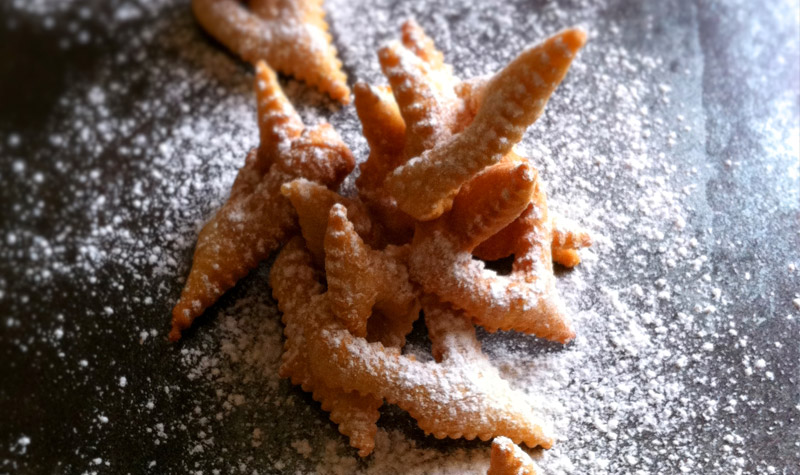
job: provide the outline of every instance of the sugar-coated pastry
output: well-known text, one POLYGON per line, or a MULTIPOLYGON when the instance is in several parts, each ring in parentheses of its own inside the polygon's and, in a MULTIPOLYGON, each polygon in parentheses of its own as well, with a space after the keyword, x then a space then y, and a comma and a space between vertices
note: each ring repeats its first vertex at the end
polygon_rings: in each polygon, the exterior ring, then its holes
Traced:
POLYGON ((322 267, 325 260, 324 239, 328 223, 328 217, 329 211, 334 204, 342 204, 347 208, 348 218, 353 224, 356 231, 371 247, 383 247, 383 233, 379 226, 374 224, 365 205, 358 200, 345 197, 318 183, 302 178, 283 184, 280 192, 290 200, 297 214, 301 232, 308 248, 314 256, 316 264, 322 267))
POLYGON ((370 149, 368 158, 359 165, 360 174, 356 181, 359 196, 368 206, 375 219, 386 231, 387 241, 396 244, 402 244, 410 241, 413 234, 414 221, 410 216, 399 210, 395 201, 383 186, 383 182, 389 173, 404 162, 404 155, 406 127, 390 87, 371 86, 360 82, 354 85, 355 107, 362 125, 362 130, 370 149))
POLYGON ((490 467, 486 475, 536 475, 536 471, 530 457, 516 444, 508 438, 503 436, 494 438, 492 444, 490 467))
POLYGON ((184 330, 225 292, 297 231, 297 221, 292 203, 280 193, 283 183, 302 177, 329 187, 337 187, 354 167, 354 156, 329 123, 324 123, 311 128, 302 128, 302 121, 281 90, 274 72, 262 62, 257 65, 256 87, 259 100, 259 124, 262 129, 259 152, 250 154, 235 182, 229 199, 200 232, 195 250, 192 267, 179 300, 173 310, 172 329, 168 338, 176 342, 184 330))
POLYGON ((460 187, 481 170, 500 161, 522 137, 523 132, 541 115, 550 96, 565 76, 576 53, 584 44, 586 36, 582 30, 567 29, 539 44, 526 50, 488 81, 483 91, 480 106, 474 119, 465 129, 399 166, 387 177, 385 185, 397 202, 400 209, 419 220, 433 220, 449 209, 460 187))
POLYGON ((512 148, 541 113, 586 39, 578 29, 568 29, 526 50, 494 76, 460 80, 430 38, 413 19, 402 24, 401 38, 379 49, 378 59, 389 86, 355 83, 355 107, 370 151, 355 182, 357 196, 344 196, 335 191, 354 167, 354 156, 328 123, 307 128, 280 88, 275 72, 260 59, 270 61, 276 69, 304 79, 342 102, 349 101, 349 91, 327 31, 320 0, 193 0, 195 14, 205 29, 244 59, 255 62, 260 145, 249 153, 233 184, 228 201, 201 230, 189 278, 173 313, 171 340, 176 340, 206 308, 273 251, 283 246, 270 270, 269 282, 284 323, 285 340, 279 375, 309 392, 363 458, 373 452, 380 408, 385 401, 407 411, 425 433, 440 438, 493 439, 490 475, 535 474, 533 462, 516 444, 547 448, 553 444, 526 395, 511 388, 481 350, 474 324, 489 330, 515 330, 566 344, 575 334, 555 286, 554 261, 571 268, 580 263, 579 249, 592 245, 591 236, 577 225, 549 213, 543 180, 532 161, 518 156, 512 148), (433 359, 403 354, 406 338, 422 311, 433 359), (483 261, 513 256, 511 273, 503 276, 487 268, 483 261))
POLYGON ((476 323, 491 331, 512 329, 563 343, 574 338, 574 332, 555 288, 551 257, 552 227, 548 214, 545 194, 539 183, 538 174, 525 161, 505 161, 487 169, 463 187, 455 199, 451 210, 436 220, 418 225, 411 248, 409 267, 412 278, 420 284, 426 292, 434 294, 464 311, 476 323), (510 276, 502 276, 486 268, 482 262, 471 258, 474 248, 518 218, 522 220, 524 232, 514 244, 515 258, 510 276))
POLYGON ((345 104, 350 103, 350 91, 328 29, 321 0, 250 0, 248 7, 238 0, 192 0, 192 7, 198 22, 208 33, 244 60, 254 64, 263 60, 276 70, 305 81, 336 100, 345 104))
POLYGON ((551 447, 552 439, 545 434, 533 410, 523 395, 512 390, 480 350, 473 326, 453 309, 430 296, 423 303, 428 327, 442 360, 424 363, 400 354, 398 350, 352 335, 333 314, 327 294, 321 293, 321 288, 307 281, 313 274, 310 255, 298 238, 285 246, 274 263, 270 277, 273 294, 283 312, 288 334, 303 340, 302 352, 309 355, 310 375, 305 376, 312 382, 321 382, 328 386, 382 398, 408 411, 422 429, 438 438, 448 437, 486 440, 501 435, 530 446, 551 447))
POLYGON ((412 329, 413 322, 418 318, 420 308, 415 287, 410 281, 406 265, 408 246, 397 248, 391 245, 381 251, 372 249, 363 241, 348 218, 349 211, 339 203, 331 206, 324 243, 326 280, 328 287, 327 295, 333 312, 353 335, 368 338, 368 323, 374 311, 378 313, 375 317, 386 321, 380 324, 381 334, 375 341, 380 341, 387 346, 403 347, 405 337, 412 329), (388 335, 403 337, 402 341, 385 340, 388 335), (386 326, 391 326, 394 330, 387 332, 386 326))

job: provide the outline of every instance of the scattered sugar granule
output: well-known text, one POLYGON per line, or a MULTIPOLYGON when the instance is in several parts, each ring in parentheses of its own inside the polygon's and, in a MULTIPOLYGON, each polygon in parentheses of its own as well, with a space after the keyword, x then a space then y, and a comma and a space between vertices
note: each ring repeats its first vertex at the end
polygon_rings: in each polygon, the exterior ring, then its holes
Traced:
POLYGON ((307 440, 303 439, 304 440, 299 440, 291 442, 291 446, 296 450, 298 454, 302 455, 304 458, 308 458, 312 454, 313 450, 311 446, 307 440))

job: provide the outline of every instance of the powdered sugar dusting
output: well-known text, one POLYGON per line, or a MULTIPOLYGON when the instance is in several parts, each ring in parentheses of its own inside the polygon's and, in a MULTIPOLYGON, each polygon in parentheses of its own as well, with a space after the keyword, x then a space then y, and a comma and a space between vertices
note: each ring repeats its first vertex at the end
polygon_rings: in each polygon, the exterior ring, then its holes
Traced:
MULTIPOLYGON (((644 5, 647 21, 631 22, 617 1, 554 3, 507 2, 477 5, 459 0, 432 8, 427 2, 373 2, 369 6, 332 0, 325 3, 335 43, 350 78, 383 83, 375 50, 397 34, 401 20, 414 16, 440 47, 460 78, 491 74, 529 45, 565 27, 580 23, 589 33, 589 40, 537 122, 516 149, 539 169, 552 210, 591 229, 594 242, 575 271, 558 271, 556 285, 575 324, 577 339, 565 348, 512 332, 477 333, 492 364, 552 425, 559 439, 551 450, 528 450, 543 473, 792 473, 796 468, 798 403, 786 389, 796 382, 785 356, 796 354, 797 294, 782 295, 766 271, 772 264, 757 248, 787 245, 766 239, 748 242, 749 231, 732 232, 724 218, 712 218, 727 184, 746 181, 748 167, 756 167, 776 193, 741 197, 759 214, 748 221, 791 219, 798 211, 796 90, 761 104, 744 103, 761 122, 734 125, 760 131, 760 152, 750 161, 710 162, 725 149, 735 158, 742 134, 727 119, 704 72, 720 67, 718 57, 703 57, 701 27, 730 28, 739 56, 759 58, 749 39, 769 50, 770 70, 793 60, 767 37, 770 23, 746 30, 733 9, 679 8, 669 2, 644 5), (739 298, 756 285, 763 298, 744 308, 739 298), (766 456, 771 447, 781 447, 784 457, 766 456)), ((183 283, 198 229, 224 201, 236 172, 258 139, 251 73, 199 33, 184 1, 122 2, 113 11, 85 8, 83 1, 13 1, 7 8, 44 31, 58 30, 54 48, 67 54, 114 39, 86 77, 69 82, 37 136, 0 124, 1 201, 10 209, 0 230, 0 299, 5 355, 49 361, 64 378, 53 383, 85 397, 81 419, 63 431, 85 441, 69 449, 70 469, 77 471, 244 473, 304 470, 325 473, 486 473, 489 445, 478 441, 440 441, 424 436, 401 410, 383 408, 373 456, 361 461, 312 399, 277 376, 283 340, 280 318, 271 299, 262 266, 209 313, 209 318, 177 348, 164 342, 171 308, 183 283), (121 435, 135 439, 142 461, 130 461, 112 448, 121 435), (130 359, 110 361, 106 354, 121 340, 130 359), (58 293, 68 280, 72 294, 58 293), (39 306, 62 311, 40 313, 39 306)), ((354 109, 336 107, 304 84, 291 81, 284 88, 308 125, 329 118, 361 161, 368 153, 354 109)), ((23 471, 56 444, 45 423, 8 427, 0 471, 23 471)), ((431 353, 423 331, 417 327, 406 352, 423 358, 431 353)), ((792 5, 766 8, 778 26, 799 17, 792 5)), ((782 282, 798 282, 796 255, 780 263, 782 282)), ((746 92, 761 87, 761 74, 731 75, 746 92)), ((352 193, 352 177, 342 188, 352 193)))

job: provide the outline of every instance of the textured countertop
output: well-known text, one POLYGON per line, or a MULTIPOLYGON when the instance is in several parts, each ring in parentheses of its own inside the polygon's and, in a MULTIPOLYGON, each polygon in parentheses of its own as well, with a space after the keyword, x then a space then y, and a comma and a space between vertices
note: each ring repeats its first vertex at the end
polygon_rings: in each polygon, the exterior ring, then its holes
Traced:
MULTIPOLYGON (((530 450, 544 473, 800 473, 800 171, 800 13, 797 2, 626 1, 512 2, 474 5, 457 0, 445 2, 326 2, 331 29, 350 80, 381 81, 374 49, 396 34, 403 19, 414 16, 438 43, 457 74, 467 77, 492 72, 528 44, 575 23, 590 31, 590 42, 519 150, 541 169, 553 208, 593 230, 596 244, 576 270, 559 272, 559 289, 575 319, 579 338, 565 348, 513 333, 479 334, 486 351, 513 384, 538 402, 559 438, 552 451, 530 450)), ((387 407, 381 416, 376 453, 360 462, 316 402, 274 374, 281 345, 279 316, 269 296, 267 262, 216 304, 176 346, 166 340, 171 310, 186 275, 197 230, 222 202, 247 149, 257 144, 250 71, 197 28, 186 1, 98 2, 76 1, 5 1, 0 9, 0 473, 276 473, 291 472, 454 473, 486 471, 488 444, 478 441, 440 441, 424 435, 404 412, 387 407)), ((306 120, 330 119, 361 160, 367 151, 352 107, 341 109, 301 84, 285 80, 287 92, 306 120)), ((416 325, 409 351, 425 358, 425 327, 416 325)))

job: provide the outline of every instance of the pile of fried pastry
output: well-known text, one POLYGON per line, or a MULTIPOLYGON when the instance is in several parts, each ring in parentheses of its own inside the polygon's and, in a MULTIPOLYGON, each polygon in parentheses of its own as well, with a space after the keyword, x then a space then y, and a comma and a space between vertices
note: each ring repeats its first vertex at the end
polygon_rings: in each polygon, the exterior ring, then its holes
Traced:
POLYGON ((356 196, 343 196, 335 191, 356 166, 354 155, 329 123, 306 126, 280 88, 276 75, 265 62, 257 62, 255 83, 260 145, 249 153, 232 186, 229 199, 200 232, 189 277, 173 313, 171 340, 177 341, 192 321, 272 252, 280 250, 270 272, 270 284, 285 323, 285 346, 279 373, 312 394, 362 458, 372 453, 380 408, 385 401, 406 410, 424 432, 439 438, 494 439, 491 473, 534 473, 529 459, 515 444, 549 448, 554 440, 543 430, 525 394, 512 389, 481 350, 474 324, 491 331, 514 330, 565 344, 575 336, 555 287, 553 261, 571 268, 579 263, 578 249, 592 244, 587 232, 549 213, 542 179, 533 164, 513 151, 525 131, 542 113, 546 102, 566 74, 572 60, 586 40, 583 31, 567 29, 525 50, 494 76, 459 80, 424 31, 412 20, 402 25, 402 37, 379 50, 378 58, 389 85, 354 84, 355 105, 369 148, 369 157, 359 165, 356 196), (431 344, 433 361, 422 362, 402 352, 405 340, 422 311, 431 344), (484 262, 513 257, 511 273, 498 274, 484 262))

